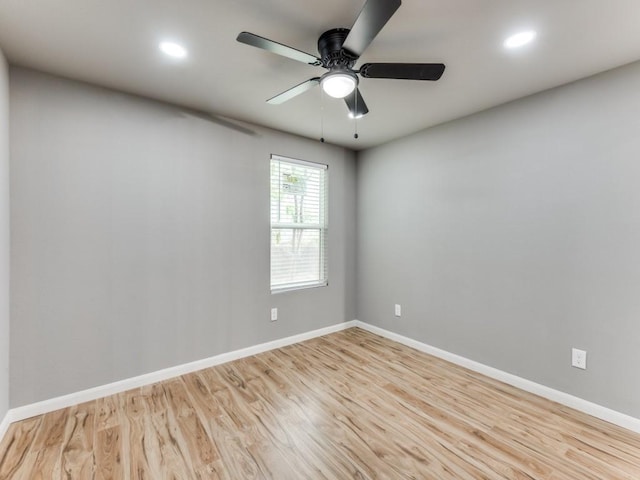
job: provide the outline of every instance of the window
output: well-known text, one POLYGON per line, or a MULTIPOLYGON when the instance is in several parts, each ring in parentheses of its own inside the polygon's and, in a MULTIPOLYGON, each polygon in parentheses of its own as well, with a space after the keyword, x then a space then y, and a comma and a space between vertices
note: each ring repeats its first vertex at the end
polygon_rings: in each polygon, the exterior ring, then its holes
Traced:
POLYGON ((323 286, 327 284, 327 207, 327 166, 271 155, 271 292, 308 287, 323 286))

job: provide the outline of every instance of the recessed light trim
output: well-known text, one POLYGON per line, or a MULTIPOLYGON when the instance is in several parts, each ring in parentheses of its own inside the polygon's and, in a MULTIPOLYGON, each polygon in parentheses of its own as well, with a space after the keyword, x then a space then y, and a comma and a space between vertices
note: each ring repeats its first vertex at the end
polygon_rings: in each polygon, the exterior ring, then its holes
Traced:
POLYGON ((183 46, 178 44, 174 42, 166 41, 162 41, 159 45, 160 50, 165 54, 173 58, 180 59, 186 58, 188 54, 187 50, 183 46))
POLYGON ((530 30, 517 33, 509 37, 505 40, 503 44, 505 48, 510 49, 518 48, 530 43, 536 38, 537 34, 534 30, 530 30))

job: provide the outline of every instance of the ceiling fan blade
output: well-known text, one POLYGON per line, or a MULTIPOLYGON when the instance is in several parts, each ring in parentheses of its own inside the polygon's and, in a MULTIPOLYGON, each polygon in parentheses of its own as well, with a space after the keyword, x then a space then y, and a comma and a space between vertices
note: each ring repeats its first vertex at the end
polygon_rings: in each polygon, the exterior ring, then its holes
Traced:
POLYGON ((266 50, 270 52, 312 65, 317 66, 322 64, 321 60, 310 54, 279 43, 259 36, 248 32, 241 32, 237 38, 238 42, 266 50))
POLYGON ((349 110, 350 114, 353 118, 359 118, 363 116, 369 112, 368 108, 359 90, 360 89, 355 89, 352 93, 345 97, 345 101, 349 110))
POLYGON ((361 65, 359 73, 362 77, 367 78, 407 79, 408 80, 427 80, 436 81, 441 77, 445 69, 445 65, 438 63, 428 64, 406 63, 370 63, 361 65))
POLYGON ((401 5, 401 0, 367 0, 367 1, 359 14, 343 44, 343 49, 357 57, 361 56, 365 50, 380 31, 401 5))
POLYGON ((299 84, 271 98, 267 100, 267 103, 272 104, 280 104, 285 102, 301 94, 314 87, 320 83, 320 77, 315 77, 299 84))

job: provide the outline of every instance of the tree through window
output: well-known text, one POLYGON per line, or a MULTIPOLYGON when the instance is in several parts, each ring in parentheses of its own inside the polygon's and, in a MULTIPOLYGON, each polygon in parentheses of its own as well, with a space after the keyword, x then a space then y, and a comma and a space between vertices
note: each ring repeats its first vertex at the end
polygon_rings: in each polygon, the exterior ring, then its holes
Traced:
POLYGON ((326 251, 327 247, 327 217, 326 213, 327 191, 327 166, 271 155, 271 291, 327 285, 326 251))

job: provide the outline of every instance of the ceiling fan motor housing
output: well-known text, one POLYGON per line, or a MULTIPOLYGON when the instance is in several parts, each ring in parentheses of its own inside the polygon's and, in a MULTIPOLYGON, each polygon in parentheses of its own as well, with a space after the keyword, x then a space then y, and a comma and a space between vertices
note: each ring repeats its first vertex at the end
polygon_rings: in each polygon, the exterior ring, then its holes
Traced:
POLYGON ((318 40, 318 49, 322 62, 323 67, 329 69, 339 68, 340 69, 351 70, 358 58, 343 50, 342 46, 350 30, 345 28, 336 28, 327 31, 322 34, 318 40))

